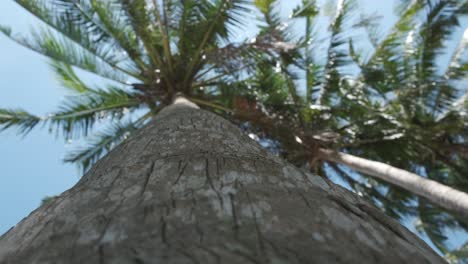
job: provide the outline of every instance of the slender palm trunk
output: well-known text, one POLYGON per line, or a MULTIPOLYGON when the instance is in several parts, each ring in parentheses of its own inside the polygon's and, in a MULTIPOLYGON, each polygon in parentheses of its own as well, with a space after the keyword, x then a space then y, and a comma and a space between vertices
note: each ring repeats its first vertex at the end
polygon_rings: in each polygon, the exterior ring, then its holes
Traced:
POLYGON ((357 196, 319 177, 307 173, 268 153, 233 125, 220 117, 205 111, 194 108, 192 104, 182 99, 165 109, 150 123, 100 161, 72 188, 36 210, 0 238, 0 263, 197 263, 444 263, 424 242, 403 227, 357 196))
POLYGON ((456 213, 463 216, 468 217, 468 194, 410 172, 379 162, 369 160, 344 153, 325 149, 318 149, 319 156, 325 160, 345 165, 362 173, 379 178, 384 181, 398 186, 406 190, 421 196, 441 207, 451 210, 456 213))

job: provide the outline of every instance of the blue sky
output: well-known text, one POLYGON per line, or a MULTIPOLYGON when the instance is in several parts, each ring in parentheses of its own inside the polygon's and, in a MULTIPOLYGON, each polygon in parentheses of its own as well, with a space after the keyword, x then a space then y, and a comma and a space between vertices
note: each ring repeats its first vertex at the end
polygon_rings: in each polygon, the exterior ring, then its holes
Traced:
MULTIPOLYGON (((16 135, 14 129, 0 133, 0 210, 2 214, 0 221, 0 235, 6 231, 40 205, 41 199, 48 195, 56 195, 71 187, 78 179, 78 171, 75 166, 68 164, 63 164, 61 160, 65 152, 64 141, 48 133, 47 129, 36 129, 24 138, 16 135)), ((46 58, 17 45, 3 36, 0 36, 0 107, 5 108, 16 108, 20 107, 33 112, 43 114, 55 109, 59 101, 65 94, 65 90, 59 86, 48 67, 46 58)), ((0 24, 14 25, 14 29, 20 31, 26 31, 37 22, 28 14, 12 1, 2 1, 0 3, 1 14, 0 24)))
MULTIPOLYGON (((80 173, 74 165, 65 164, 61 161, 66 152, 66 144, 62 138, 56 138, 54 134, 49 134, 46 128, 35 130, 24 138, 17 136, 14 130, 10 130, 0 133, 0 210, 3 214, 0 220, 0 235, 6 231, 40 205, 41 199, 47 196, 59 194, 72 186, 79 179, 80 173)), ((21 108, 34 113, 45 114, 55 109, 66 94, 66 90, 60 87, 48 67, 46 58, 17 45, 3 36, 0 36, 0 87, 1 91, 0 102, 0 108, 21 108)), ((26 32, 33 26, 38 24, 36 20, 11 0, 2 0, 0 4, 1 15, 0 24, 12 25, 15 31, 26 32)), ((387 12, 383 21, 384 29, 388 29, 393 22, 394 17, 390 11, 393 7, 393 0, 363 0, 367 14, 375 10, 380 13, 387 12)), ((460 36, 468 24, 464 19, 464 25, 456 35, 460 36)), ((457 42, 450 42, 449 48, 453 49, 457 42)), ((466 235, 456 240, 462 241, 467 239, 466 235)), ((282 1, 283 5, 290 1, 282 1)))

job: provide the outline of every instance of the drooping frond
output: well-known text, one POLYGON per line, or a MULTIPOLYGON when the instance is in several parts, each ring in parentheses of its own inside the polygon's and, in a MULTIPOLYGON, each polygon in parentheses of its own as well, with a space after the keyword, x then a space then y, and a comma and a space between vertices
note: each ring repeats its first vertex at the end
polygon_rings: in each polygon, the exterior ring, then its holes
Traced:
POLYGON ((17 127, 19 133, 23 134, 27 134, 32 129, 41 121, 40 117, 33 115, 23 110, 0 109, 0 132, 11 127, 17 127))
POLYGON ((420 33, 415 38, 415 42, 419 44, 414 54, 416 62, 417 78, 419 86, 415 92, 421 93, 423 103, 428 109, 424 111, 434 113, 439 113, 445 109, 451 104, 456 97, 457 89, 443 77, 439 77, 437 70, 437 59, 442 55, 445 50, 445 43, 449 38, 454 29, 459 26, 459 16, 462 11, 459 6, 458 1, 439 1, 430 6, 425 19, 425 23, 421 27, 420 33))
POLYGON ((464 78, 468 78, 468 60, 466 55, 468 46, 468 29, 466 29, 460 41, 458 46, 454 52, 448 66, 444 76, 447 80, 459 80, 464 78))
POLYGON ((121 8, 127 15, 128 19, 128 23, 131 27, 135 35, 140 41, 140 45, 144 48, 146 54, 152 65, 157 68, 166 71, 161 58, 162 53, 163 39, 161 33, 157 27, 161 25, 155 25, 156 21, 153 14, 159 13, 157 0, 152 3, 154 4, 150 4, 145 0, 136 0, 132 1, 124 0, 120 2, 121 8))
POLYGON ((350 58, 348 55, 347 48, 348 40, 344 28, 351 15, 356 3, 352 0, 342 0, 338 2, 335 16, 330 25, 330 30, 331 34, 330 39, 330 44, 327 51, 326 63, 320 84, 319 90, 316 96, 316 100, 315 104, 319 105, 326 104, 331 100, 331 95, 337 92, 341 79, 341 74, 340 69, 350 63, 350 58))
POLYGON ((80 135, 87 135, 97 120, 107 118, 112 119, 116 118, 119 119, 123 117, 125 113, 138 106, 140 102, 127 92, 117 88, 109 87, 105 90, 94 90, 74 96, 67 97, 59 109, 52 115, 48 119, 53 127, 61 129, 64 135, 68 138, 80 135))
POLYGON ((447 241, 448 237, 444 234, 443 230, 445 225, 447 224, 445 220, 448 216, 441 213, 425 201, 423 199, 419 199, 418 203, 419 203, 418 207, 420 211, 420 221, 416 227, 419 231, 425 233, 430 239, 433 244, 443 253, 447 253, 447 241))
POLYGON ((148 70, 145 63, 148 59, 142 51, 139 40, 129 24, 131 19, 125 16, 125 12, 123 12, 121 3, 115 0, 108 1, 96 0, 89 0, 90 5, 95 13, 95 16, 99 18, 100 23, 107 33, 113 40, 117 46, 122 48, 128 56, 136 65, 140 71, 148 70))
POLYGON ((73 96, 67 97, 61 106, 59 110, 46 116, 35 116, 23 110, 16 110, 0 109, 0 126, 2 130, 12 127, 17 127, 20 133, 25 134, 29 132, 40 123, 48 124, 51 129, 61 130, 66 138, 70 138, 76 135, 87 135, 94 125, 97 120, 105 118, 113 119, 115 118, 120 119, 133 108, 137 107, 139 103, 134 97, 123 90, 114 87, 110 87, 105 90, 98 89, 94 90, 90 89, 73 96))
POLYGON ((81 93, 90 92, 93 90, 81 80, 70 65, 59 61, 53 60, 50 65, 62 87, 69 89, 71 92, 80 94, 81 93))
POLYGON ((420 56, 421 70, 420 78, 425 80, 437 74, 436 71, 437 67, 436 62, 437 55, 443 54, 445 46, 445 43, 455 28, 460 26, 459 21, 459 17, 463 12, 459 6, 458 1, 448 0, 439 1, 429 7, 424 24, 421 25, 421 30, 418 37, 422 41, 415 41, 420 44, 418 55, 420 56))
POLYGON ((468 242, 466 242, 458 248, 447 253, 445 257, 446 257, 447 260, 455 262, 459 260, 463 260, 468 259, 468 242))
POLYGON ((84 172, 90 169, 93 164, 103 156, 130 136, 134 132, 138 129, 141 128, 144 123, 149 117, 149 115, 144 115, 144 116, 135 121, 131 121, 115 122, 113 123, 102 131, 90 136, 85 145, 68 153, 64 159, 65 162, 79 164, 84 172))
MULTIPOLYGON (((218 45, 220 41, 228 39, 230 35, 230 28, 242 25, 240 17, 248 11, 245 0, 232 0, 200 1, 188 0, 179 5, 175 14, 180 13, 180 18, 178 26, 178 51, 181 59, 181 63, 189 62, 184 71, 183 82, 182 86, 187 87, 193 80, 199 70, 203 68, 206 56, 205 53, 209 52, 218 45)), ((183 65, 178 65, 174 67, 180 67, 183 65)))
POLYGON ((101 60, 93 54, 81 48, 70 41, 68 39, 59 37, 49 30, 33 31, 31 39, 21 36, 12 34, 11 31, 1 27, 0 30, 4 33, 11 39, 19 44, 45 56, 61 62, 69 64, 107 79, 117 82, 125 84, 127 77, 121 72, 117 71, 106 63, 101 60))
POLYGON ((377 95, 382 95, 395 89, 395 85, 402 82, 407 82, 402 74, 404 67, 404 47, 406 43, 411 42, 415 33, 413 30, 416 24, 415 18, 421 9, 424 8, 424 0, 407 1, 410 3, 399 11, 399 18, 382 41, 379 42, 374 51, 367 59, 363 59, 361 67, 361 73, 365 81, 368 85, 367 89, 377 92, 377 95))
POLYGON ((85 50, 108 64, 114 69, 124 72, 134 77, 139 76, 136 72, 121 65, 124 60, 127 65, 132 65, 131 61, 127 60, 126 56, 121 56, 125 50, 117 44, 110 34, 96 17, 93 9, 89 1, 57 0, 52 1, 42 0, 35 1, 25 0, 15 0, 15 2, 24 8, 64 37, 78 45, 85 50))
POLYGON ((378 45, 373 53, 367 61, 367 65, 369 66, 375 63, 380 63, 385 60, 392 59, 393 55, 397 52, 396 48, 400 46, 404 43, 408 33, 409 33, 414 25, 414 18, 419 11, 424 7, 424 0, 416 0, 414 1, 407 1, 408 5, 403 9, 399 10, 399 17, 398 21, 394 24, 390 31, 387 35, 378 45))
POLYGON ((306 88, 305 103, 310 104, 312 100, 312 96, 313 88, 318 80, 319 73, 320 67, 317 62, 315 62, 311 50, 317 47, 318 43, 317 43, 315 19, 319 12, 316 1, 314 0, 303 0, 301 5, 295 8, 292 13, 291 18, 305 18, 305 32, 302 46, 304 46, 303 57, 304 55, 304 63, 303 67, 305 70, 306 88))

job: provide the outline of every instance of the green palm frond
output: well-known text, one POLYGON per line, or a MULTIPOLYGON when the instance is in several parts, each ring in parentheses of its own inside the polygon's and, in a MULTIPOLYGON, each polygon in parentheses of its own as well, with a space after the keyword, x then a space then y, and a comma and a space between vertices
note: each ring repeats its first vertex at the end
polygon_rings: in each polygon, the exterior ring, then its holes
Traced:
POLYGON ((457 89, 438 76, 436 64, 436 60, 444 51, 445 44, 455 27, 459 27, 459 21, 458 19, 460 12, 457 1, 439 1, 429 7, 424 24, 422 24, 420 32, 415 38, 415 42, 418 47, 414 52, 416 69, 416 78, 419 84, 417 89, 413 89, 403 94, 410 95, 416 92, 421 94, 421 100, 426 101, 421 104, 427 105, 427 111, 434 113, 439 113, 445 109, 451 104, 456 97, 457 89))
POLYGON ((70 138, 74 136, 82 135, 86 136, 93 127, 96 121, 104 118, 115 119, 120 119, 128 112, 132 109, 139 106, 140 102, 134 98, 134 96, 123 90, 113 87, 109 87, 105 90, 101 89, 91 91, 74 96, 67 97, 59 109, 54 114, 47 118, 53 127, 61 129, 65 137, 70 138))
POLYGON ((169 28, 169 21, 168 21, 172 7, 172 1, 162 0, 162 14, 161 14, 159 6, 156 0, 153 0, 155 19, 157 25, 159 29, 161 37, 163 38, 163 47, 165 58, 169 68, 169 72, 173 73, 173 61, 171 47, 171 34, 169 28))
POLYGON ((68 64, 55 60, 50 63, 50 66, 56 75, 57 79, 60 83, 62 87, 69 89, 72 93, 81 93, 90 92, 93 90, 85 84, 79 77, 75 72, 73 68, 68 64))
POLYGON ((114 87, 110 87, 105 90, 100 89, 96 90, 88 90, 77 95, 67 97, 58 111, 43 117, 33 115, 23 110, 16 110, 0 109, 0 126, 2 130, 12 127, 17 127, 20 133, 25 134, 29 132, 40 123, 49 124, 51 129, 61 130, 66 138, 70 138, 74 136, 87 135, 94 125, 97 120, 108 118, 113 119, 115 118, 120 119, 133 108, 138 107, 139 103, 134 97, 123 90, 114 87))
POLYGON ((317 4, 315 0, 302 0, 302 4, 295 8, 290 16, 292 18, 298 18, 302 17, 309 18, 314 18, 318 13, 319 15, 319 10, 317 6, 317 4))
POLYGON ((260 65, 256 73, 256 76, 251 80, 252 88, 258 92, 258 100, 263 103, 267 107, 276 109, 281 111, 285 109, 278 108, 281 106, 288 108, 287 104, 283 102, 287 102, 289 93, 287 81, 287 76, 278 72, 279 71, 274 68, 269 64, 265 65, 260 65))
POLYGON ((380 24, 380 20, 384 17, 373 14, 361 14, 359 19, 357 23, 352 26, 355 28, 363 28, 366 32, 368 38, 374 49, 378 47, 379 45, 379 40, 381 37, 381 33, 379 28, 380 24))
POLYGON ((127 55, 135 64, 140 71, 148 71, 147 67, 145 63, 147 59, 147 55, 143 54, 140 44, 141 44, 131 26, 131 18, 126 17, 122 9, 122 5, 116 0, 107 1, 95 0, 89 0, 90 5, 98 18, 101 26, 113 40, 118 47, 122 48, 127 55))
POLYGON ((346 34, 344 30, 344 27, 347 23, 353 13, 353 9, 355 9, 356 3, 352 0, 344 0, 338 2, 337 10, 335 16, 330 25, 329 29, 331 33, 329 46, 327 51, 326 64, 324 68, 322 77, 319 85, 320 87, 316 96, 316 104, 321 105, 323 104, 328 105, 330 102, 332 94, 337 92, 340 85, 341 77, 340 69, 344 66, 348 65, 351 61, 347 51, 347 46, 348 42, 346 34))
POLYGON ((459 26, 459 18, 461 11, 457 1, 446 0, 444 1, 439 1, 435 4, 430 6, 425 19, 425 23, 420 26, 421 30, 418 36, 421 40, 415 42, 420 44, 418 54, 420 56, 421 64, 420 68, 422 73, 418 76, 424 80, 432 76, 436 75, 435 71, 437 68, 435 58, 444 52, 445 43, 444 43, 451 34, 455 28, 459 26))
POLYGON ((422 199, 419 199, 420 221, 416 227, 420 232, 424 232, 430 239, 433 244, 444 254, 448 252, 447 245, 447 241, 448 237, 444 234, 443 229, 447 223, 446 223, 445 219, 449 216, 442 214, 437 210, 436 210, 430 205, 422 199))
POLYGON ((464 78, 468 78, 468 59, 464 56, 467 52, 468 42, 463 35, 458 46, 453 55, 445 73, 444 76, 447 80, 459 80, 464 78))
POLYGON ((124 73, 117 71, 109 65, 91 53, 81 48, 65 38, 61 38, 49 30, 44 29, 40 31, 33 31, 30 39, 22 36, 12 34, 11 31, 3 27, 0 30, 11 39, 21 45, 45 56, 61 62, 69 64, 107 79, 124 84, 128 78, 124 73))
POLYGON ((81 168, 84 172, 90 169, 93 164, 111 150, 125 140, 134 132, 143 126, 145 122, 149 117, 148 113, 135 121, 128 121, 114 122, 102 131, 91 136, 84 145, 68 153, 64 159, 65 162, 79 164, 81 168))
POLYGON ((468 261, 468 242, 466 242, 458 248, 454 250, 451 251, 445 255, 445 257, 449 262, 450 263, 463 263, 467 261, 468 261))
POLYGON ((15 2, 48 25, 51 28, 60 34, 109 65, 114 69, 124 72, 134 77, 139 75, 131 69, 127 69, 121 65, 123 61, 130 65, 133 63, 121 54, 125 51, 116 44, 112 37, 95 18, 95 12, 88 1, 57 0, 53 1, 41 0, 36 1, 26 0, 15 0, 15 2))
POLYGON ((192 82, 198 71, 203 68, 205 55, 204 54, 214 48, 220 41, 228 39, 230 35, 230 28, 242 25, 241 20, 241 16, 249 10, 246 6, 246 0, 227 0, 205 1, 198 1, 199 3, 190 3, 194 0, 189 0, 184 3, 182 14, 184 14, 181 18, 180 23, 179 48, 178 50, 183 61, 189 61, 183 80, 183 87, 189 89, 188 85, 192 82), (190 10, 186 9, 192 5, 190 10))
MULTIPOLYGON (((404 48, 406 41, 412 38, 412 31, 415 26, 415 18, 424 7, 425 0, 416 0, 411 2, 399 11, 400 17, 391 29, 389 33, 383 40, 379 42, 374 51, 367 59, 364 59, 361 66, 362 76, 368 86, 367 89, 371 89, 372 94, 374 90, 378 95, 383 95, 388 92, 395 91, 396 85, 403 82, 408 83, 401 71, 404 71, 404 48)), ((367 56, 359 56, 365 58, 367 56)))
POLYGON ((272 8, 273 4, 277 1, 275 0, 255 0, 254 3, 261 12, 265 14, 269 13, 272 8))
POLYGON ((317 81, 320 67, 314 60, 313 54, 311 53, 311 49, 313 49, 314 45, 318 45, 316 36, 317 34, 316 29, 315 18, 319 13, 319 9, 315 0, 303 0, 301 5, 300 5, 294 9, 291 18, 305 18, 305 32, 303 42, 300 46, 304 46, 304 51, 303 68, 305 69, 306 87, 306 91, 305 100, 308 105, 311 102, 312 98, 313 87, 315 86, 317 81))
POLYGON ((417 0, 413 1, 408 1, 406 6, 398 12, 400 13, 399 19, 393 26, 389 33, 379 44, 376 48, 374 52, 367 61, 367 65, 371 66, 370 65, 384 61, 386 59, 391 59, 395 55, 396 49, 401 46, 408 34, 414 26, 414 19, 420 10, 424 8, 424 4, 425 0, 417 0))
POLYGON ((42 119, 39 117, 20 109, 16 110, 6 109, 0 109, 0 132, 11 127, 17 127, 19 134, 26 134, 32 130, 42 119))
POLYGON ((228 82, 228 80, 240 80, 242 75, 248 72, 253 72, 263 52, 271 47, 271 45, 264 45, 256 43, 244 42, 239 43, 232 43, 214 50, 207 51, 204 55, 204 59, 207 63, 194 78, 194 82, 192 87, 197 88, 201 86, 208 86, 220 83, 221 82, 228 82))
MULTIPOLYGON (((135 38, 138 38, 152 64, 160 69, 165 69, 162 64, 162 59, 159 57, 162 55, 163 39, 160 31, 155 29, 155 19, 151 14, 159 14, 157 0, 151 7, 146 0, 138 0, 130 1, 126 0, 121 2, 121 8, 127 15, 129 21, 128 21, 135 35, 135 38)), ((159 21, 160 26, 161 21, 159 21)))

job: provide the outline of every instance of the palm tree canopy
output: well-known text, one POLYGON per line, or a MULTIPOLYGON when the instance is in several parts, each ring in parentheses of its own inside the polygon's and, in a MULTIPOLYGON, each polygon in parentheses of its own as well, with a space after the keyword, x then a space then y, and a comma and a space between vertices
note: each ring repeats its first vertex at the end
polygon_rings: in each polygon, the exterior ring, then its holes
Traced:
POLYGON ((468 12, 468 0, 425 0, 401 1, 396 11, 398 19, 386 35, 379 28, 378 17, 362 14, 355 0, 339 0, 333 8, 320 5, 313 0, 302 0, 287 18, 279 11, 281 1, 257 0, 13 0, 46 24, 26 37, 16 33, 8 27, 0 25, 0 30, 14 41, 51 59, 50 66, 70 95, 58 110, 47 116, 38 116, 20 109, 0 109, 0 130, 16 127, 23 135, 40 124, 45 124, 67 139, 85 137, 89 142, 71 153, 64 160, 77 163, 85 170, 106 153, 155 116, 158 111, 169 104, 175 94, 181 93, 200 106, 216 112, 237 123, 267 148, 297 165, 306 167, 321 176, 333 179, 372 201, 389 215, 402 220, 410 216, 418 218, 418 227, 449 260, 467 257, 468 243, 455 250, 447 246, 447 233, 451 230, 468 230, 468 221, 455 213, 446 211, 409 192, 338 165, 315 159, 318 147, 326 147, 392 165, 468 192, 468 91, 465 86, 468 76, 467 33, 459 40, 453 40, 453 33, 468 12), (77 69, 92 73, 102 78, 105 85, 99 88, 81 80, 77 69), (235 34, 247 26, 257 25, 256 37, 240 40, 235 34), (455 51, 447 51, 447 41, 459 41, 455 51), (451 57, 448 66, 440 62, 442 56, 451 57), (324 37, 319 31, 325 27, 327 31, 324 37), (328 22, 324 24, 324 14, 328 16, 328 22))

